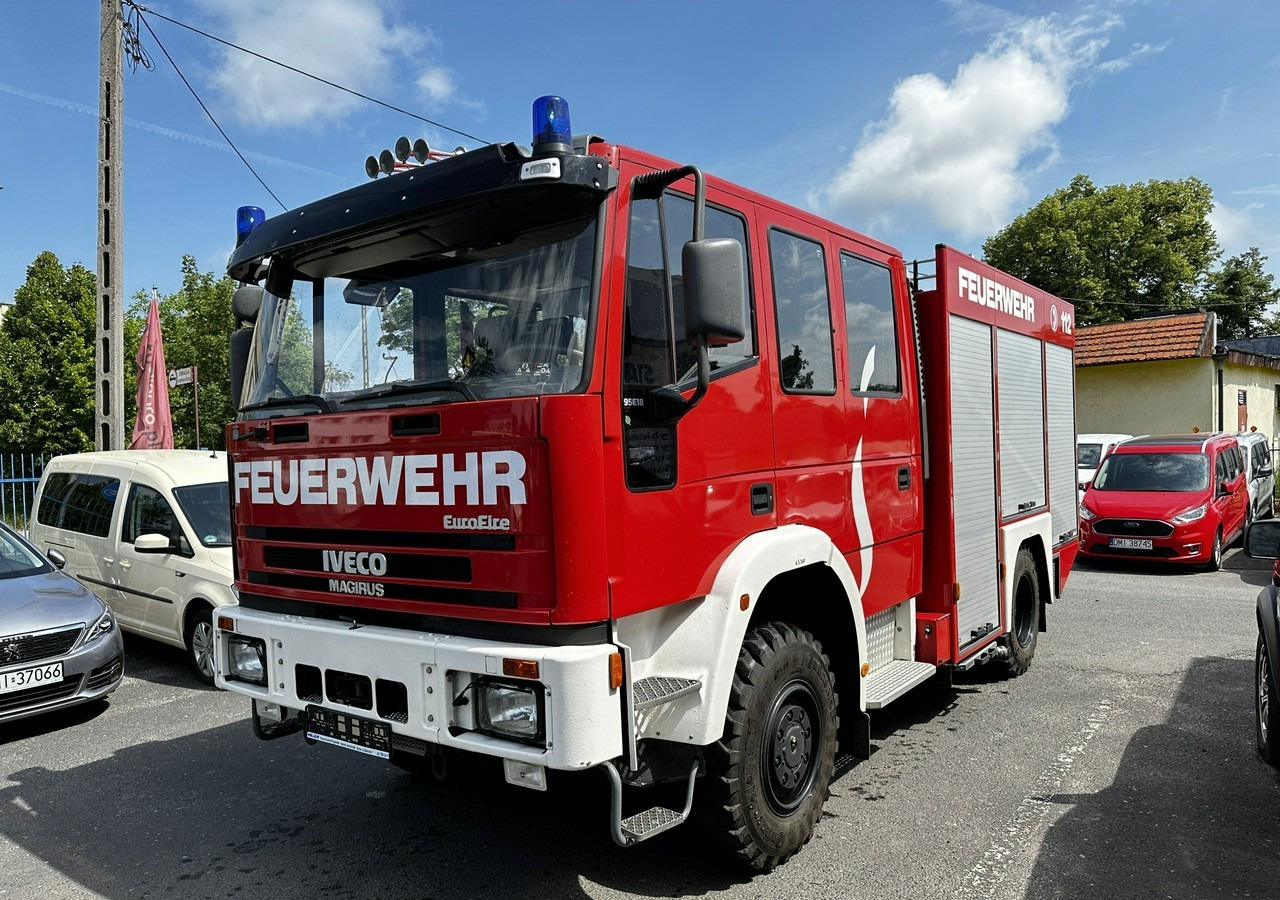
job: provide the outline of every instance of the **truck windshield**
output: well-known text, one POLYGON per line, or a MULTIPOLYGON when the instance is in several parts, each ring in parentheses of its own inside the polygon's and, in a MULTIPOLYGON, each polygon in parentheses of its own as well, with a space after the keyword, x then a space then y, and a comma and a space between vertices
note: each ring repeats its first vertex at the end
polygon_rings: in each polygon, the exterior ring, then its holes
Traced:
MULTIPOLYGON (((486 243, 319 278, 308 278, 284 260, 275 260, 256 326, 246 374, 242 412, 289 407, 308 412, 573 392, 584 385, 584 353, 593 327, 596 213, 512 234, 510 227, 486 243)), ((314 257, 303 266, 311 271, 318 267, 314 257)))

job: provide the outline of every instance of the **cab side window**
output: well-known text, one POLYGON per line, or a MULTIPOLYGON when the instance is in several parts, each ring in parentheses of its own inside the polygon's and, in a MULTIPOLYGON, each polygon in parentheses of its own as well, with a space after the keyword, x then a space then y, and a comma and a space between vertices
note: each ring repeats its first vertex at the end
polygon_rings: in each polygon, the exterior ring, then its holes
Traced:
POLYGON ((782 388, 788 393, 833 394, 835 390, 834 367, 830 306, 823 247, 817 242, 774 229, 768 236, 778 334, 779 372, 782 388))
POLYGON ((146 534, 160 534, 178 542, 178 552, 186 557, 192 554, 190 545, 169 503, 157 490, 144 485, 134 485, 130 491, 124 517, 121 540, 126 543, 134 543, 138 536, 146 534))
POLYGON ((94 536, 103 537, 109 533, 112 514, 119 489, 119 479, 83 474, 55 473, 48 477, 37 513, 37 521, 47 525, 94 536))

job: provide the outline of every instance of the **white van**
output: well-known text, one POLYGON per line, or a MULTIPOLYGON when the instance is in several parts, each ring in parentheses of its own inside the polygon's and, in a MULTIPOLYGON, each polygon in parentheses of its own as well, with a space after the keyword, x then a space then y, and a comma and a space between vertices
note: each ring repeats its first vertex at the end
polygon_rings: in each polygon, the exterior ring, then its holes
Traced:
POLYGON ((1274 514, 1274 477, 1269 440, 1264 434, 1254 431, 1236 434, 1245 460, 1247 477, 1246 482, 1250 504, 1249 519, 1260 518, 1271 518, 1274 514))
POLYGON ((1128 434, 1108 433, 1095 433, 1077 435, 1077 453, 1078 487, 1082 500, 1084 492, 1092 481, 1103 459, 1122 441, 1133 436, 1128 434))
POLYGON ((33 503, 34 514, 29 524, 30 539, 43 551, 58 550, 67 558, 66 570, 108 602, 123 630, 187 649, 192 664, 203 682, 214 683, 212 609, 234 603, 226 453, 188 450, 122 450, 57 456, 46 464, 33 503))

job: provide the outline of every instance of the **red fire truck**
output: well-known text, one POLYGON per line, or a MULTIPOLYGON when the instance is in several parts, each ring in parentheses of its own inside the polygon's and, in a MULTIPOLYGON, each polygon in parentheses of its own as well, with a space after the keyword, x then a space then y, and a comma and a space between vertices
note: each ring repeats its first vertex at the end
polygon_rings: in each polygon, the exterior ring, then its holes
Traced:
POLYGON ((869 714, 935 675, 987 662, 1019 675, 1030 664, 1047 605, 1062 592, 1077 546, 1072 306, 944 245, 923 269, 879 241, 681 165, 572 131, 563 99, 539 99, 531 149, 510 143, 445 154, 404 141, 368 166, 375 180, 263 222, 261 211, 245 207, 229 273, 240 282, 231 355, 240 416, 228 428, 239 605, 217 615, 218 686, 251 697, 253 729, 266 740, 291 735, 442 773, 457 753, 498 757, 510 783, 546 790, 548 770, 603 770, 611 786, 613 839, 629 846, 697 816, 753 867, 771 869, 809 840, 828 792, 838 742, 858 757, 869 755, 869 714), (623 796, 674 781, 685 800, 623 817, 623 796))

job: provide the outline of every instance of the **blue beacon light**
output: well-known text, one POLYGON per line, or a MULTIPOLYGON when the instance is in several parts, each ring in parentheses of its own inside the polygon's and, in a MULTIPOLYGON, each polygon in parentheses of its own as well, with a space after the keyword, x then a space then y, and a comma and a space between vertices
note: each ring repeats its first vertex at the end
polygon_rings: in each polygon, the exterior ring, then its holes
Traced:
POLYGON ((533 126, 534 136, 533 143, 535 151, 548 152, 572 152, 572 136, 568 101, 558 96, 548 95, 537 98, 533 105, 533 126))
POLYGON ((242 206, 237 209, 237 236, 236 247, 240 246, 256 228, 264 222, 266 217, 263 209, 253 206, 242 206))

